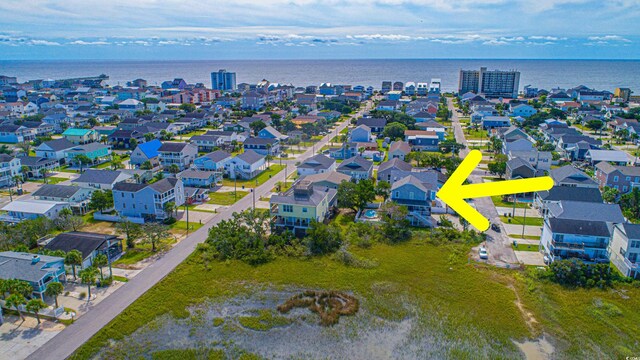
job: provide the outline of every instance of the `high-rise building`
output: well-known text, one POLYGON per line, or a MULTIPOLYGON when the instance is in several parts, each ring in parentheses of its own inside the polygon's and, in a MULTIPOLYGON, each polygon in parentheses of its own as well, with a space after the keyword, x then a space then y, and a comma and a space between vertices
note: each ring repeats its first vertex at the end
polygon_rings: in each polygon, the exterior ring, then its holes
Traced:
POLYGON ((627 88, 616 88, 614 92, 614 97, 623 99, 625 102, 629 101, 629 99, 632 93, 631 89, 627 88))
POLYGON ((219 71, 211 73, 212 88, 213 90, 230 91, 236 91, 236 72, 228 72, 224 69, 220 69, 219 71))
POLYGON ((487 71, 486 66, 479 69, 481 70, 461 70, 459 81, 459 94, 463 94, 469 92, 473 92, 489 98, 496 98, 500 97, 509 98, 517 98, 519 87, 520 71, 505 71, 497 70, 487 71))

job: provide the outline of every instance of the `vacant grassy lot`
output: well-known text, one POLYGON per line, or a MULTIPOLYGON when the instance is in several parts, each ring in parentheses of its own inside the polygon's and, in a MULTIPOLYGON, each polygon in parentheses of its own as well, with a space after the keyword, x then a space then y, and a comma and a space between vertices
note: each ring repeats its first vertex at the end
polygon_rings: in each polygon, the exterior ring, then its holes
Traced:
POLYGON ((485 130, 464 129, 464 134, 466 139, 469 140, 477 140, 484 139, 484 140, 488 139, 488 132, 485 130))
POLYGON ((213 192, 208 194, 210 199, 207 203, 211 204, 222 205, 231 205, 235 203, 235 201, 240 199, 249 194, 249 192, 243 191, 239 191, 233 192, 213 192))
MULTIPOLYGON (((60 177, 55 177, 51 176, 53 177, 47 177, 46 182, 48 184, 56 184, 69 180, 68 178, 60 177)), ((32 179, 34 180, 29 180, 30 182, 41 183, 45 183, 43 179, 32 179)))
POLYGON ((534 240, 540 240, 540 236, 528 235, 524 235, 524 237, 520 234, 509 234, 508 236, 515 239, 519 239, 534 240))
POLYGON ((518 243, 517 246, 511 245, 514 250, 517 251, 538 251, 539 249, 539 245, 527 244, 522 244, 518 243))
POLYGON ((252 188, 256 187, 256 181, 258 187, 285 168, 286 165, 273 164, 273 162, 269 167, 269 168, 261 173, 253 179, 249 180, 238 180, 237 182, 232 179, 223 179, 223 186, 234 186, 234 184, 237 184, 238 188, 241 189, 243 185, 246 188, 252 188))
POLYGON ((542 226, 543 224, 543 219, 541 218, 533 217, 529 217, 527 216, 525 220, 525 218, 521 216, 517 216, 511 217, 500 216, 501 220, 506 224, 524 225, 537 226, 542 226))
MULTIPOLYGON (((452 342, 444 358, 471 359, 480 357, 512 359, 521 356, 511 341, 537 337, 544 333, 553 342, 558 358, 618 358, 640 352, 637 334, 640 329, 640 290, 634 287, 620 285, 617 290, 569 290, 548 282, 534 279, 525 271, 501 270, 467 262, 468 245, 432 245, 426 239, 428 233, 419 233, 409 242, 397 245, 378 244, 369 249, 350 248, 359 257, 373 261, 379 265, 366 269, 346 266, 325 256, 308 259, 280 258, 268 264, 254 267, 238 261, 212 262, 205 267, 197 256, 193 255, 168 276, 122 313, 75 353, 72 359, 89 359, 112 340, 121 340, 159 316, 167 313, 179 318, 190 317, 187 307, 210 300, 219 301, 266 287, 280 288, 289 286, 314 289, 331 289, 351 292, 367 304, 367 312, 387 321, 400 321, 414 314, 406 311, 406 306, 414 308, 420 324, 452 342)), ((186 354, 190 350, 176 350, 177 359, 186 354)))
MULTIPOLYGON (((513 202, 507 201, 503 201, 503 200, 502 196, 493 196, 491 197, 493 202, 496 207, 513 207, 513 202)), ((529 205, 526 203, 516 202, 516 208, 529 208, 529 205)))

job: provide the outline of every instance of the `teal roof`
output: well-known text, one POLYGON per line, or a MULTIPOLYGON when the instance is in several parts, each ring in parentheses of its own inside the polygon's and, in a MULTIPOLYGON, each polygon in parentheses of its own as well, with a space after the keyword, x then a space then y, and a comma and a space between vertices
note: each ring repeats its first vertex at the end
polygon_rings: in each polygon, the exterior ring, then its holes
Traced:
POLYGON ((65 130, 62 135, 65 136, 84 136, 93 131, 94 130, 88 129, 82 129, 74 128, 70 128, 66 130, 65 130))

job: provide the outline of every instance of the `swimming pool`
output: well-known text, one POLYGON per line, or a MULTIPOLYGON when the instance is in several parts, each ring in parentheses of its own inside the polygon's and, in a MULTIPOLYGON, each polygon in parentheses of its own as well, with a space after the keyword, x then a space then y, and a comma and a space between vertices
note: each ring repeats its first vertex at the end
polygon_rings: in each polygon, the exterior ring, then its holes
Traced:
POLYGON ((366 210, 364 214, 364 217, 369 218, 376 218, 377 216, 377 211, 372 209, 368 209, 370 210, 366 210))

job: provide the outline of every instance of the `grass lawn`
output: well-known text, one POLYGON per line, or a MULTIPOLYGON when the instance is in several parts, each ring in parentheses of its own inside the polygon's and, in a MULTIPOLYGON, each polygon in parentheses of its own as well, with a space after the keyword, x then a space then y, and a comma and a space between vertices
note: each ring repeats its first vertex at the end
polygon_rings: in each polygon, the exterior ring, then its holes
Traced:
POLYGON ((111 162, 109 161, 102 163, 91 167, 91 168, 96 169, 111 169, 111 162))
POLYGON ((539 245, 527 244, 522 244, 518 243, 515 247, 512 243, 511 246, 515 251, 538 251, 539 249, 539 245))
POLYGON ((240 199, 249 194, 249 192, 243 191, 236 191, 237 194, 234 194, 234 192, 210 192, 209 195, 210 200, 206 202, 210 204, 223 205, 231 205, 235 203, 235 201, 240 199))
POLYGON ((346 134, 348 131, 349 130, 348 127, 346 127, 340 131, 340 134, 346 134))
POLYGON ((527 216, 525 221, 524 217, 520 216, 510 217, 500 216, 500 217, 504 224, 508 224, 523 225, 534 226, 542 226, 543 224, 543 219, 541 218, 535 217, 531 217, 527 216))
MULTIPOLYGON (((513 208, 513 202, 508 201, 504 201, 502 200, 502 196, 493 196, 491 197, 493 202, 496 207, 509 207, 513 208)), ((529 208, 528 204, 519 202, 516 203, 516 208, 529 208)))
MULTIPOLYGON (((89 359, 111 341, 121 340, 160 316, 168 314, 183 319, 191 317, 187 307, 209 301, 217 302, 260 289, 291 287, 350 291, 360 300, 362 309, 381 319, 398 322, 411 317, 419 328, 435 333, 437 341, 445 341, 449 344, 443 358, 468 359, 483 357, 490 358, 522 358, 512 339, 535 338, 545 333, 555 346, 554 356, 562 358, 623 358, 628 355, 640 353, 640 345, 637 341, 640 319, 640 289, 627 285, 619 285, 625 292, 592 289, 569 290, 548 282, 531 278, 526 271, 497 269, 479 264, 469 264, 467 258, 470 245, 433 245, 424 240, 428 233, 423 231, 408 242, 396 245, 377 244, 367 250, 353 246, 349 249, 360 258, 374 259, 379 264, 373 268, 347 267, 328 256, 303 259, 280 257, 266 265, 252 266, 238 261, 210 262, 206 268, 195 254, 190 257, 159 283, 148 291, 81 347, 70 359, 89 359)), ((186 351, 172 350, 181 355, 186 351)))
MULTIPOLYGON (((239 189, 243 186, 246 188, 252 188, 256 187, 256 180, 257 182, 257 186, 259 186, 284 169, 285 165, 274 164, 272 163, 269 168, 261 173, 253 179, 249 180, 238 180, 237 185, 239 189)), ((223 179, 223 186, 233 186, 236 182, 232 179, 223 179)))
MULTIPOLYGON (((68 178, 60 177, 47 177, 47 184, 55 184, 69 180, 68 178)), ((44 179, 35 179, 31 180, 28 181, 32 182, 39 183, 44 183, 44 179)))
POLYGON ((530 235, 524 235, 524 237, 523 238, 522 234, 509 234, 508 236, 515 239, 519 239, 534 240, 540 240, 540 236, 530 235))
POLYGON ((468 129, 464 129, 464 135, 467 140, 487 140, 488 138, 488 132, 485 130, 480 129, 476 130, 472 129, 466 130, 468 129))

